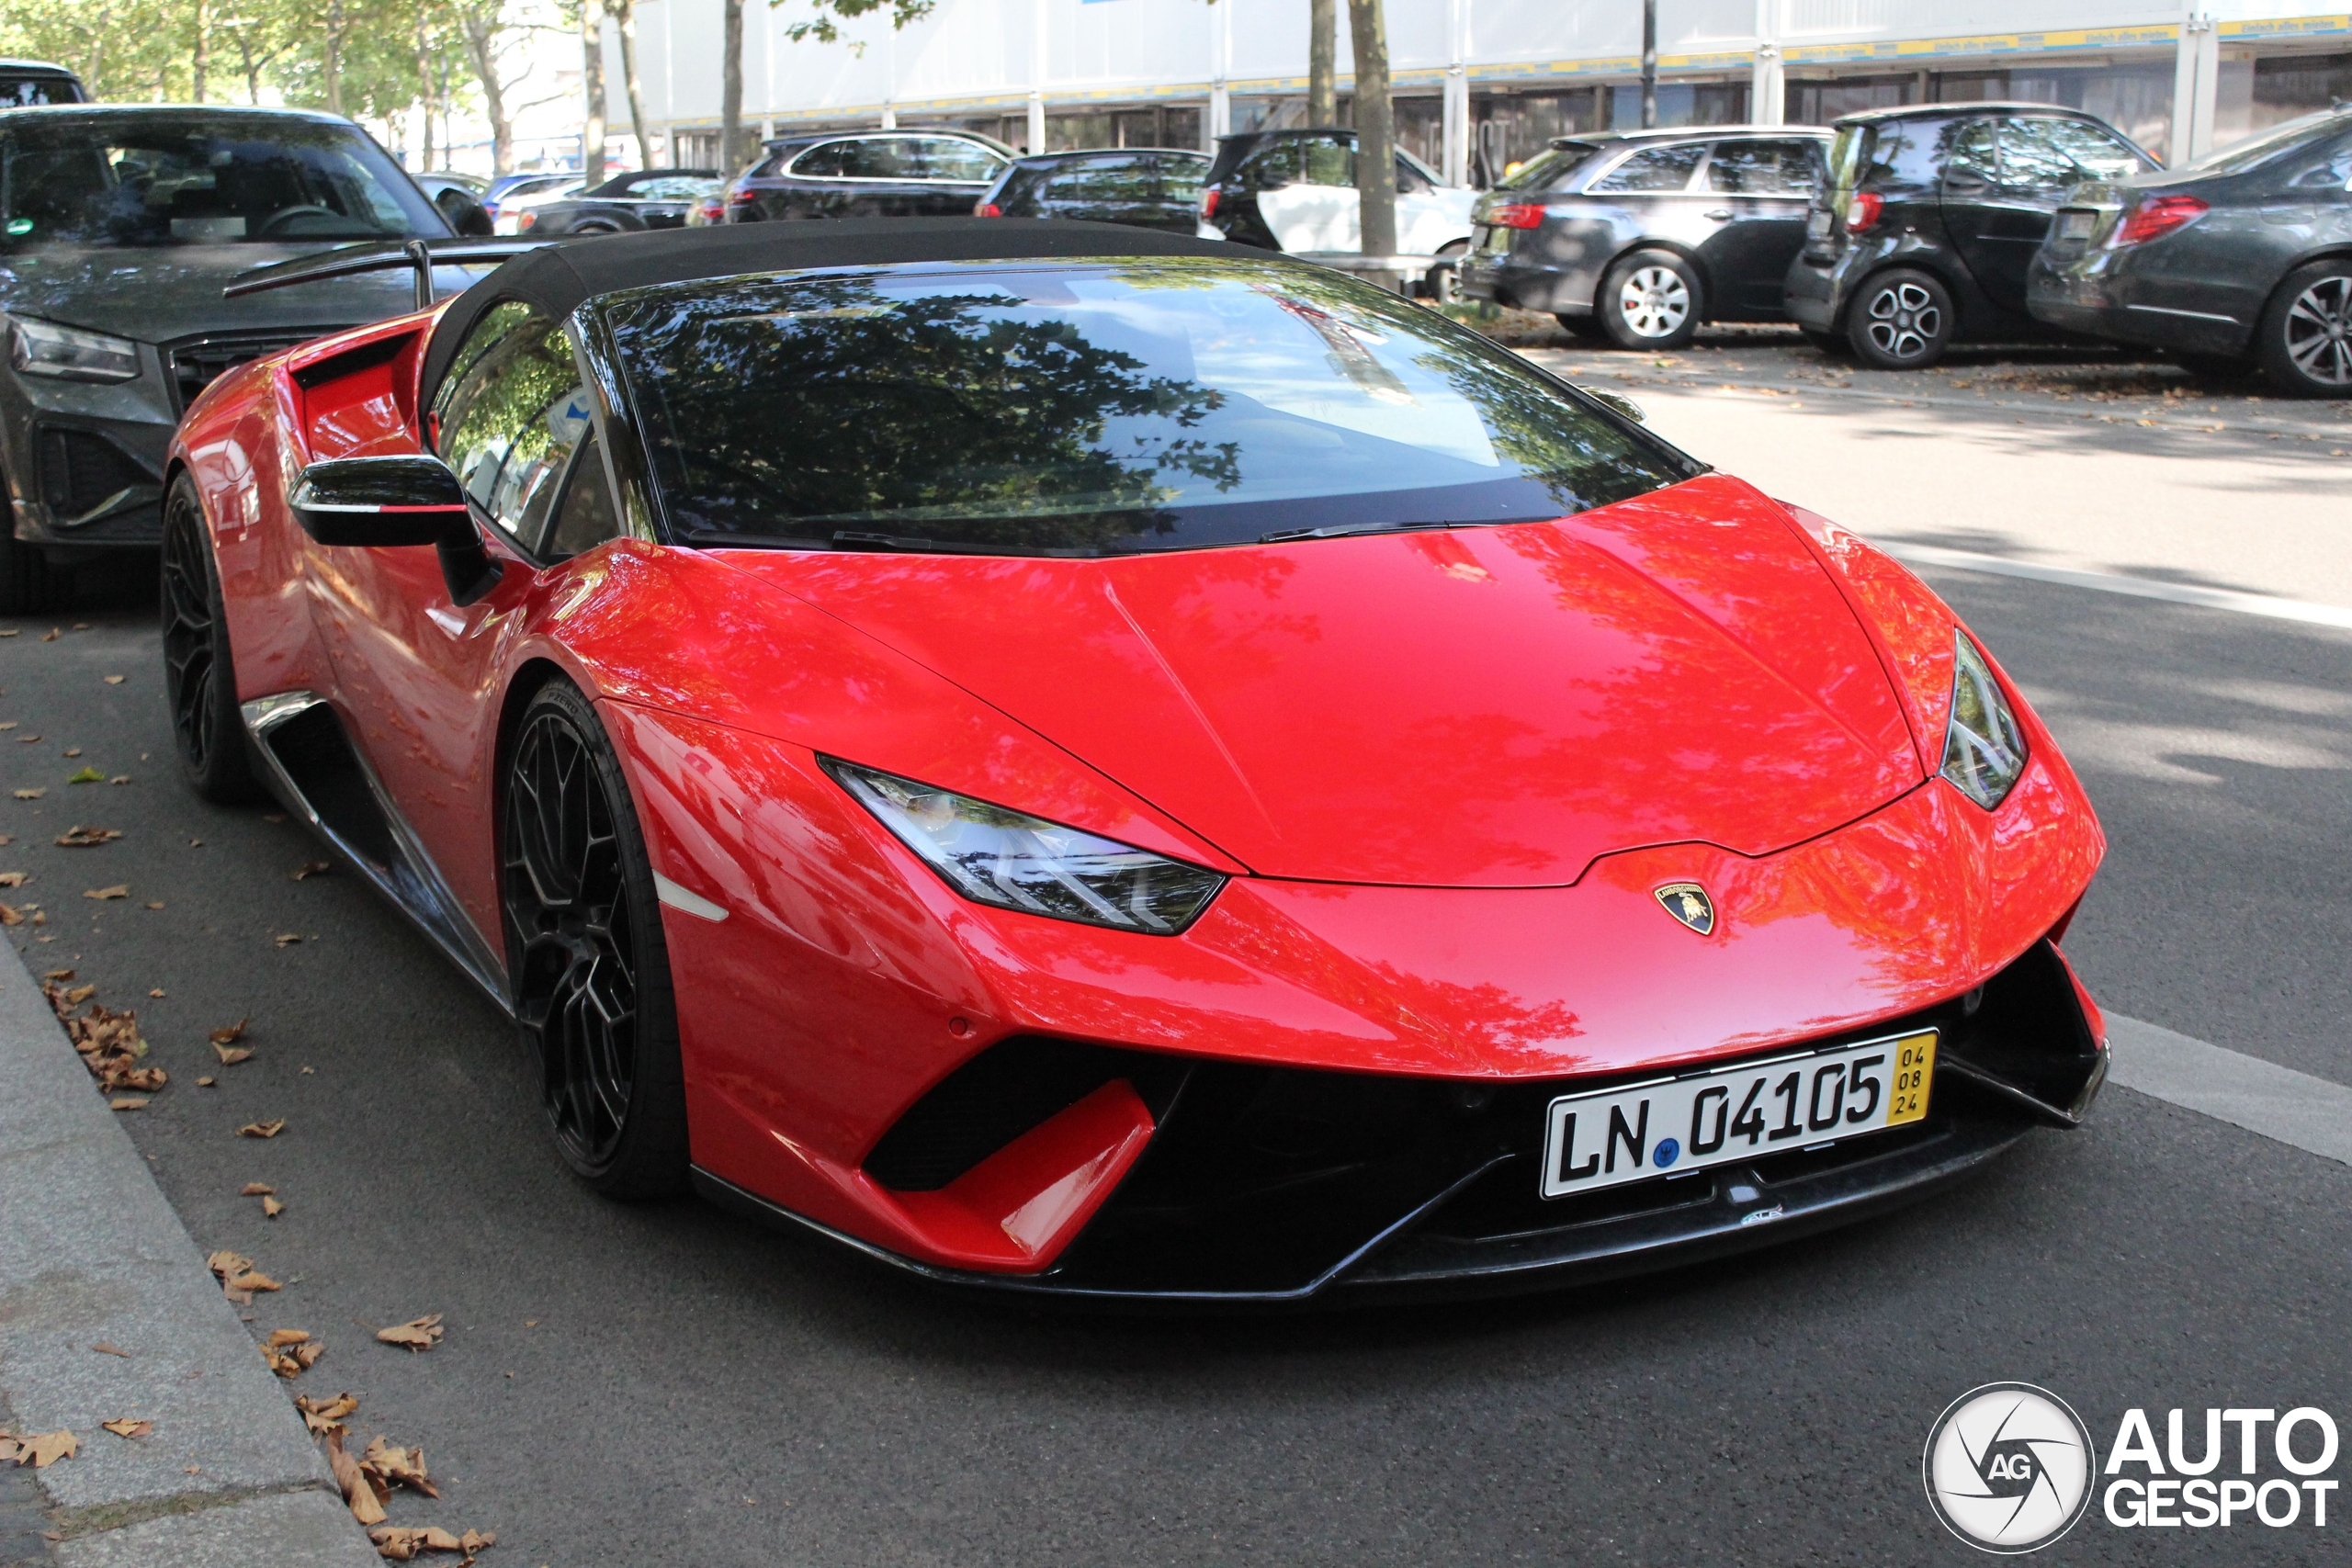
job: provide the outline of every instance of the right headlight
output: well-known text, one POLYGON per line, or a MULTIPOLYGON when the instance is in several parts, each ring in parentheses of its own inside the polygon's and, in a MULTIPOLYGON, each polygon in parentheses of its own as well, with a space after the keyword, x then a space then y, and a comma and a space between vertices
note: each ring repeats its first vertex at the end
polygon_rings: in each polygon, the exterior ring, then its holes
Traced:
POLYGON ((10 363, 21 374, 97 382, 116 382, 135 378, 140 373, 139 345, 128 340, 18 316, 11 319, 10 363))
POLYGON ((1940 771, 1943 777, 1987 811, 1997 807, 2018 783, 2027 764, 2029 750, 2016 716, 1985 660, 1966 632, 1956 629, 1952 697, 1940 771))
POLYGON ((1010 809, 833 759, 820 758, 826 771, 956 891, 977 902, 1061 919, 1154 934, 1177 934, 1201 913, 1227 879, 1218 873, 1010 809))

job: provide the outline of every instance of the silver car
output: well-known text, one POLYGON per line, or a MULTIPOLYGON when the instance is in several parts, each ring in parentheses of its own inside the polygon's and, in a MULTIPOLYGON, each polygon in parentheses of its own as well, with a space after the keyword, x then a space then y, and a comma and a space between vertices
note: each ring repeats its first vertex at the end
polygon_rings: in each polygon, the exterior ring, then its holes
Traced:
POLYGON ((1831 134, 1821 128, 1733 126, 1587 135, 1557 139, 1476 204, 1472 249, 1460 269, 1462 291, 1469 297, 1555 314, 1569 330, 1635 349, 1674 348, 1688 343, 1703 321, 1783 321, 1782 279, 1804 242, 1808 205, 1819 183, 1831 134))

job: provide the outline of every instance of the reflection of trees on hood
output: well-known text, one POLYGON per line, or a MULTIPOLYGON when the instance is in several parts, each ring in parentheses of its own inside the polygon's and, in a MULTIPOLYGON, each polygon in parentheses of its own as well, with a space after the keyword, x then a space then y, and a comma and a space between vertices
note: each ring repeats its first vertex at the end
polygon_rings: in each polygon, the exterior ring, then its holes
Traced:
POLYGON ((1139 357, 1092 343, 1068 319, 1017 320, 1020 296, 977 286, 967 294, 890 298, 860 278, 728 288, 639 313, 618 334, 639 393, 662 410, 651 434, 663 459, 684 471, 705 525, 770 535, 903 521, 906 533, 977 544, 1095 547, 1169 525, 1144 516, 1167 496, 1159 477, 1181 475, 1229 489, 1239 482, 1238 446, 1143 431, 1108 439, 1109 420, 1143 417, 1190 428, 1223 403, 1222 394, 1185 378, 1151 376, 1139 357))

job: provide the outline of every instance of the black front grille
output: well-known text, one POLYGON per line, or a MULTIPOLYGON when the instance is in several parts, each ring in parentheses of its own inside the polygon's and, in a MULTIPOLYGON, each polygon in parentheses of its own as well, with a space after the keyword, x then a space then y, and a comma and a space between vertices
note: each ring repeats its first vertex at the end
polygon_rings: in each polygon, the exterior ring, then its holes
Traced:
POLYGON ((208 385, 220 375, 254 360, 341 329, 324 328, 290 333, 222 335, 166 345, 164 351, 177 411, 183 412, 208 385))
POLYGON ((99 434, 75 429, 42 426, 37 436, 42 498, 62 522, 82 517, 123 491, 157 482, 133 458, 99 434))

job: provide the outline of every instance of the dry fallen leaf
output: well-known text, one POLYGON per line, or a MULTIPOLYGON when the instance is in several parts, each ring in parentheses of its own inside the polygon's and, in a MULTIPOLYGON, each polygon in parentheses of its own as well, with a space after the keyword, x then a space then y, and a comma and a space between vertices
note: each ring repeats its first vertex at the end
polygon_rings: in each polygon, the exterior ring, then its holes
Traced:
POLYGON ((166 996, 166 992, 163 988, 153 988, 147 993, 150 998, 161 998, 166 996))
POLYGON ((216 1079, 209 1076, 199 1077, 197 1081, 198 1087, 204 1087, 209 1088, 216 1086, 216 1079))
POLYGON ((275 938, 275 944, 281 949, 300 942, 303 940, 300 935, 294 933, 281 933, 275 938))
POLYGON ((285 1212, 286 1206, 281 1201, 274 1197, 265 1197, 263 1201, 263 1210, 266 1218, 275 1219, 285 1212))
POLYGON ((333 868, 332 863, 324 861, 314 861, 304 863, 291 874, 291 879, 299 882, 312 876, 330 873, 333 868))
POLYGON ((111 785, 126 785, 133 783, 131 775, 115 775, 108 778, 107 782, 111 785))
POLYGON ((280 1329, 272 1332, 266 1343, 260 1347, 261 1354, 277 1376, 290 1380, 309 1370, 323 1354, 324 1345, 312 1340, 306 1331, 280 1329))
POLYGON ((78 1440, 70 1430, 60 1430, 15 1439, 17 1463, 20 1466, 28 1465, 37 1469, 44 1468, 58 1459, 74 1457, 78 1450, 78 1440))
POLYGON ((356 1520, 363 1526, 381 1524, 386 1517, 381 1503, 368 1478, 356 1461, 344 1451, 342 1428, 337 1425, 325 1433, 330 1466, 337 1485, 356 1520))
POLYGON ((106 683, 112 685, 119 685, 125 682, 126 676, 119 675, 107 675, 103 678, 106 683))
POLYGON ((318 1436, 339 1427, 339 1422, 356 1410, 358 1403, 355 1396, 345 1391, 330 1400, 316 1400, 307 1395, 297 1395, 295 1402, 311 1433, 318 1436))
POLYGON ((127 885, 117 885, 101 889, 85 890, 83 896, 86 898, 102 901, 127 897, 130 890, 127 885))
POLYGON ((280 1328, 272 1331, 267 1337, 266 1344, 270 1348, 281 1348, 287 1346, 305 1343, 311 1337, 306 1330, 280 1328))
POLYGON ((59 639, 62 636, 62 628, 52 627, 52 629, 40 639, 43 643, 51 642, 59 639))
POLYGON ((237 1135, 266 1139, 274 1138, 283 1130, 287 1123, 285 1119, 278 1119, 265 1122, 259 1122, 247 1123, 237 1130, 237 1135))
POLYGON ((153 1433, 153 1424, 151 1420, 127 1418, 101 1422, 102 1428, 126 1439, 142 1438, 153 1433))
POLYGON ((119 1111, 143 1110, 149 1103, 148 1099, 141 1097, 119 1097, 109 1100, 109 1109, 119 1111))
POLYGON ((126 1359, 131 1359, 130 1353, 122 1349, 109 1342, 101 1341, 89 1347, 93 1352, 111 1355, 126 1359))
POLYGON ((67 759, 82 756, 83 749, 79 747, 65 748, 61 754, 67 759))
POLYGON ((276 1292, 282 1288, 278 1282, 257 1271, 252 1260, 226 1249, 211 1253, 207 1259, 208 1268, 220 1280, 224 1295, 238 1304, 250 1304, 254 1292, 276 1292))
POLYGON ((19 800, 33 800, 40 798, 46 794, 45 788, 19 788, 13 792, 14 797, 19 800))
POLYGON ((30 877, 28 873, 18 871, 0 872, 0 886, 12 887, 21 886, 30 877))
POLYGON ((120 831, 99 827, 76 825, 54 840, 59 847, 96 847, 123 836, 120 831))
POLYGON ((250 1015, 246 1015, 232 1025, 216 1028, 209 1032, 208 1037, 216 1046, 232 1044, 243 1037, 251 1021, 250 1015))
POLYGON ((387 1484, 398 1484, 436 1498, 441 1495, 427 1475, 422 1448, 401 1449, 390 1446, 380 1434, 372 1438, 359 1461, 362 1469, 387 1484))
POLYGON ((428 1350, 444 1337, 440 1314, 432 1314, 398 1325, 384 1328, 378 1331, 375 1337, 379 1341, 405 1348, 413 1352, 428 1350))
MULTIPOLYGON (((160 910, 166 907, 164 902, 160 900, 147 900, 144 907, 150 910, 160 910)), ((162 994, 158 992, 150 994, 158 995, 162 994)))
POLYGON ((14 908, 4 904, 0 904, 0 925, 12 926, 23 924, 25 916, 14 908))
POLYGON ((250 1058, 254 1051, 248 1047, 230 1047, 215 1044, 213 1048, 223 1065, 235 1065, 250 1058))
POLYGON ((239 1195, 245 1197, 268 1196, 273 1195, 276 1190, 268 1184, 258 1182, 249 1182, 241 1189, 239 1195))

